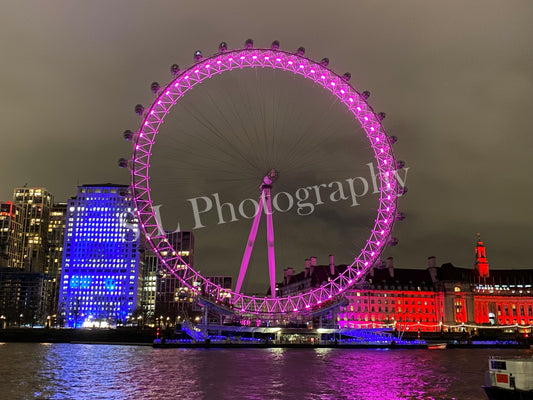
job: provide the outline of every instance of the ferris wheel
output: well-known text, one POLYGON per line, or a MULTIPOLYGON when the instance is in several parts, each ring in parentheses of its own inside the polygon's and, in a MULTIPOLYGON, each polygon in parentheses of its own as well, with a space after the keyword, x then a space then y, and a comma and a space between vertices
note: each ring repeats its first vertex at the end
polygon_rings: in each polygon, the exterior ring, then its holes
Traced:
POLYGON ((126 131, 124 137, 134 144, 130 160, 121 159, 118 164, 131 170, 131 188, 141 228, 149 245, 165 268, 174 275, 188 288, 210 303, 228 307, 237 314, 275 315, 310 312, 321 308, 342 296, 345 291, 365 278, 365 273, 376 263, 384 249, 395 240, 390 236, 395 222, 398 218, 397 199, 407 191, 398 180, 396 171, 403 167, 403 162, 395 160, 392 147, 396 137, 387 135, 382 125, 385 113, 375 113, 367 101, 370 93, 357 91, 350 83, 350 73, 340 75, 329 69, 329 60, 325 58, 317 62, 307 57, 303 46, 295 52, 281 50, 278 41, 274 41, 269 48, 254 47, 253 41, 248 39, 243 48, 232 50, 224 43, 220 44, 216 53, 205 58, 200 51, 194 52, 194 63, 182 71, 176 64, 171 67, 173 79, 164 87, 154 82, 151 88, 156 97, 148 108, 136 105, 135 111, 142 119, 137 132, 126 131), (277 296, 275 288, 276 282, 276 264, 271 191, 275 187, 279 172, 274 168, 264 171, 261 181, 257 182, 257 200, 252 224, 241 263, 235 288, 228 289, 214 283, 185 261, 169 241, 158 220, 151 189, 151 161, 154 146, 163 123, 173 107, 184 99, 192 89, 214 77, 233 71, 251 70, 269 69, 295 75, 312 82, 319 92, 331 94, 350 116, 363 130, 377 170, 376 176, 379 193, 379 203, 373 226, 368 228, 370 233, 360 251, 353 250, 355 256, 346 268, 332 279, 320 285, 288 296, 277 296), (269 283, 269 294, 264 296, 250 295, 243 292, 242 287, 254 245, 260 221, 265 215, 267 228, 269 283))

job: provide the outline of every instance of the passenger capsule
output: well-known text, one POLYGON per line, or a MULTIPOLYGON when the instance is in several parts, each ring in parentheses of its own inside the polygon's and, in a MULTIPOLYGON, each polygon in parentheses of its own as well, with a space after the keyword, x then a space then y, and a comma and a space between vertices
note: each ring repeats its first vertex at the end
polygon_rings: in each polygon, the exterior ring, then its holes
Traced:
POLYGON ((253 40, 251 39, 247 39, 245 42, 245 48, 248 49, 252 49, 253 47, 253 40))
POLYGON ((170 68, 170 69, 172 76, 176 76, 180 71, 180 68, 178 64, 173 64, 170 68))
POLYGON ((405 187, 401 187, 398 192, 400 197, 401 196, 402 196, 406 194, 408 190, 408 188, 404 186, 405 187))
POLYGON ((368 99, 370 97, 370 93, 369 91, 365 91, 360 95, 362 96, 364 100, 368 99))
POLYGON ((398 243, 399 242, 397 238, 393 237, 391 237, 388 242, 388 245, 391 246, 396 246, 398 243))
POLYGON ((135 107, 135 112, 137 115, 141 115, 143 114, 145 109, 141 104, 137 104, 135 107))
POLYGON ((130 130, 125 130, 123 134, 125 140, 130 141, 133 139, 134 135, 132 131, 130 130))
POLYGON ((396 136, 389 136, 388 138, 389 142, 391 145, 397 142, 397 140, 398 140, 396 136))
POLYGON ((158 82, 152 82, 150 88, 152 92, 153 94, 154 92, 154 94, 158 92, 160 88, 160 86, 158 82))
POLYGON ((280 42, 277 40, 276 40, 272 42, 271 47, 272 50, 278 50, 280 46, 280 42))
POLYGON ((194 56, 193 57, 194 61, 198 62, 202 60, 203 56, 201 51, 199 50, 198 50, 194 52, 194 56))
POLYGON ((297 50, 297 55, 302 56, 306 55, 305 54, 305 48, 303 47, 299 47, 297 50))
POLYGON ((405 166, 405 162, 401 160, 397 160, 399 161, 396 161, 396 166, 395 166, 397 170, 401 169, 405 166))
POLYGON ((118 161, 118 166, 121 168, 127 168, 128 166, 128 160, 124 159, 125 158, 120 158, 118 161))
POLYGON ((227 50, 227 43, 225 42, 221 42, 218 47, 219 52, 222 53, 226 52, 227 50))
POLYGON ((351 73, 347 72, 343 74, 342 79, 347 82, 351 79, 351 73))
POLYGON ((320 61, 320 65, 324 67, 327 67, 329 64, 329 60, 328 58, 324 58, 320 61))
POLYGON ((397 212, 395 219, 398 221, 403 221, 405 218, 405 214, 402 212, 397 212))
POLYGON ((383 120, 386 118, 386 113, 382 112, 378 113, 377 116, 378 120, 382 121, 383 120))

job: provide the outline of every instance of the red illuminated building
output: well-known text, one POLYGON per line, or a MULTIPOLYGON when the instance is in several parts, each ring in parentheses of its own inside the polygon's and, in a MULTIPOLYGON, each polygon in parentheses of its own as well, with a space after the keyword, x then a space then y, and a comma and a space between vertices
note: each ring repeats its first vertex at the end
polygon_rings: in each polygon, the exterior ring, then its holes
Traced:
MULTIPOLYGON (((435 257, 429 257, 427 269, 407 269, 394 267, 392 258, 374 267, 363 282, 345 293, 346 301, 332 317, 336 319, 339 328, 377 328, 386 327, 400 331, 446 331, 490 327, 530 329, 533 324, 533 269, 495 270, 490 271, 483 243, 478 236, 475 251, 475 268, 459 268, 448 262, 437 268, 435 257)), ((323 282, 334 278, 347 267, 345 265, 335 266, 331 255, 329 265, 317 265, 314 257, 306 261, 305 271, 294 275, 292 268, 286 269, 283 283, 277 285, 278 296, 288 295, 293 292, 319 286, 323 282)))

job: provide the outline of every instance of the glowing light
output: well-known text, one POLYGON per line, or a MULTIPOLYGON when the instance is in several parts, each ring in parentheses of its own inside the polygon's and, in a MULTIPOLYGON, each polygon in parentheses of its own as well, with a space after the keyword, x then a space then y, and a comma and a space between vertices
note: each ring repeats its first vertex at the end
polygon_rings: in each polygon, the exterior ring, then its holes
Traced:
POLYGON ((243 60, 245 59, 245 56, 241 56, 240 59, 243 60))
POLYGON ((305 66, 301 64, 300 63, 299 68, 303 69, 304 67, 305 66))
POLYGON ((336 85, 335 82, 331 81, 333 82, 330 82, 330 85, 334 87, 336 85))
POLYGON ((183 78, 185 79, 189 79, 189 76, 188 75, 183 78))
POLYGON ((269 60, 269 56, 265 56, 264 58, 265 60, 269 60))
POLYGON ((199 73, 199 69, 197 69, 193 72, 198 73, 199 73))
POLYGON ((362 108, 358 107, 356 108, 359 113, 361 110, 361 109, 362 108))
POLYGON ((253 57, 252 55, 252 59, 255 59, 253 60, 257 59, 257 57, 255 54, 253 57))
POLYGON ((321 78, 322 79, 326 79, 325 75, 321 75, 320 79, 321 78))
POLYGON ((217 65, 219 65, 223 62, 220 60, 218 60, 216 61, 217 65))
POLYGON ((205 67, 207 69, 211 68, 210 67, 210 64, 206 64, 205 67))
POLYGON ((354 100, 354 99, 350 97, 348 100, 351 102, 355 101, 354 100))
POLYGON ((340 90, 341 94, 344 94, 346 92, 342 89, 340 90))
POLYGON ((310 72, 311 74, 315 74, 317 72, 313 69, 311 69, 310 72))
POLYGON ((290 65, 293 65, 293 61, 288 61, 289 66, 290 65))
POLYGON ((276 61, 279 62, 282 60, 280 58, 276 58, 276 61))

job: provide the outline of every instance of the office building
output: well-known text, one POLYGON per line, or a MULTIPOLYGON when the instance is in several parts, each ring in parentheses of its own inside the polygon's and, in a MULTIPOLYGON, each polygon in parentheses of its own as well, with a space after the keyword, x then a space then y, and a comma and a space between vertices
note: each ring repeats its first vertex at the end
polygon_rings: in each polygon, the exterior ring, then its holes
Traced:
POLYGON ((67 327, 94 326, 113 326, 126 323, 128 317, 132 315, 137 305, 139 227, 134 211, 133 200, 126 185, 102 184, 79 186, 77 196, 68 201, 59 297, 60 323, 67 327))

